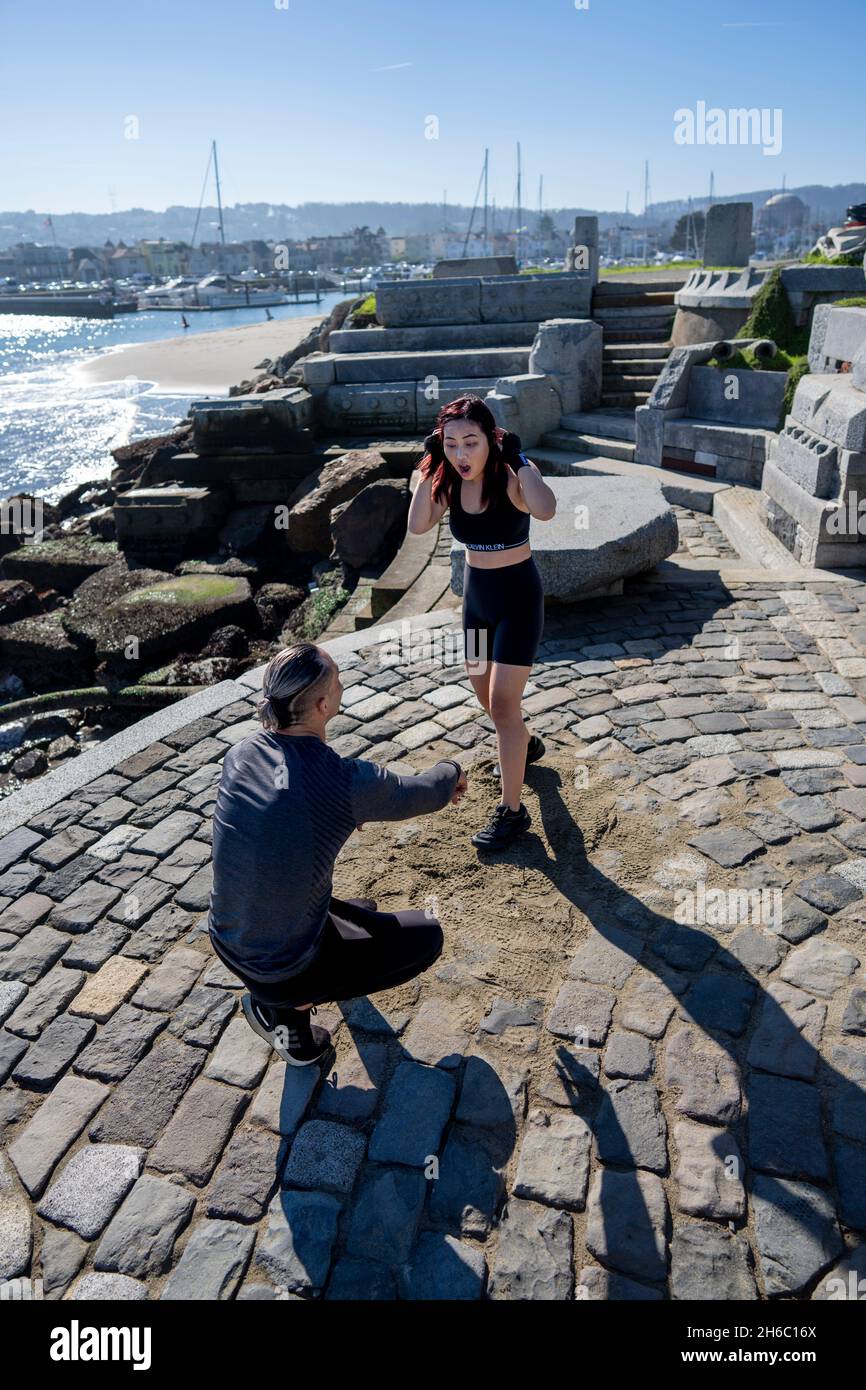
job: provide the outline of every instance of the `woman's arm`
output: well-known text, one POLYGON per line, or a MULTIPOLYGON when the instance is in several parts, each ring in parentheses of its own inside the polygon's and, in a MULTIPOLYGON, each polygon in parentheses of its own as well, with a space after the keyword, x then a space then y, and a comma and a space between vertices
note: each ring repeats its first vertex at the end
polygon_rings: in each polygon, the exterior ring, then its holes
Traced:
POLYGON ((556 514, 556 496, 544 479, 536 464, 527 459, 527 463, 516 471, 519 493, 532 516, 540 520, 550 520, 556 514))
POLYGON ((447 508, 447 503, 443 497, 436 504, 432 500, 432 477, 419 479, 415 488, 409 510, 407 524, 407 533, 419 535, 429 531, 441 518, 447 508))

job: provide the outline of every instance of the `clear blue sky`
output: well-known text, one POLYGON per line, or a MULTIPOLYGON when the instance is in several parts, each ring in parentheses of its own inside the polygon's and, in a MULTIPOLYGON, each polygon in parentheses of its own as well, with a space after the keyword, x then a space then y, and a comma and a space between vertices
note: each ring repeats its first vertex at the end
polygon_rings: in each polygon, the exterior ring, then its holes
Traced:
POLYGON ((108 212, 137 206, 162 210, 170 203, 197 204, 211 137, 218 140, 225 203, 396 200, 472 202, 486 146, 490 148, 490 195, 503 207, 514 202, 517 139, 522 146, 524 204, 535 208, 542 173, 545 206, 583 205, 604 209, 643 208, 643 159, 650 159, 651 201, 705 193, 712 168, 718 195, 786 184, 839 183, 866 178, 863 97, 866 9, 864 0, 816 4, 801 0, 591 0, 584 11, 571 0, 438 0, 286 0, 169 0, 33 4, 6 0, 0 66, 0 210, 108 212), (673 142, 675 109, 707 106, 781 108, 783 146, 777 157, 751 145, 683 146, 673 142), (131 115, 139 121, 139 139, 125 139, 124 123, 131 115), (425 118, 438 117, 439 139, 425 139, 425 118))

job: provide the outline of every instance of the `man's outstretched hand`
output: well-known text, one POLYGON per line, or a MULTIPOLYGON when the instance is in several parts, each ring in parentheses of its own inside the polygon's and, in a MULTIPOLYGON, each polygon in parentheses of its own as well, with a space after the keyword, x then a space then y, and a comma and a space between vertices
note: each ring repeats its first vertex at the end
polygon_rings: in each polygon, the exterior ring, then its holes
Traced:
POLYGON ((450 799, 451 804, 457 804, 465 794, 468 787, 468 780, 465 770, 461 770, 457 783, 450 799))

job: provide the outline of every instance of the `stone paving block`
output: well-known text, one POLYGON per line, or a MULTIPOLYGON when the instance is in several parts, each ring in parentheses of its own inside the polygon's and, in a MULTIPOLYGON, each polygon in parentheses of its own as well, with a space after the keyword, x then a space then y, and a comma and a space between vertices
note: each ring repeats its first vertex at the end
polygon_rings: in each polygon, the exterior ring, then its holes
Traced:
POLYGON ((393 1162, 421 1168, 425 1167, 431 1155, 437 1154, 443 1130, 451 1111, 455 1092, 455 1080, 449 1073, 438 1067, 428 1067, 410 1060, 404 1060, 398 1065, 387 1090, 382 1114, 372 1134, 369 1149, 369 1159, 384 1163, 393 1162))
POLYGON ((866 820, 866 788, 853 788, 849 790, 836 792, 834 798, 839 809, 861 820, 866 820))
POLYGON ((27 892, 0 910, 0 931, 20 936, 24 935, 34 926, 45 918, 54 905, 51 899, 44 894, 37 892, 27 892))
POLYGON ((489 1234, 504 1193, 504 1168, 512 1151, 513 1143, 510 1137, 499 1142, 490 1132, 459 1124, 451 1129, 439 1163, 438 1174, 430 1183, 431 1192, 427 1215, 433 1225, 483 1239, 489 1234))
POLYGON ((749 1082, 748 1153, 751 1167, 762 1171, 823 1182, 829 1179, 829 1164, 822 1134, 820 1096, 816 1087, 803 1081, 756 1072, 749 1082))
POLYGON ((21 1057, 28 1051, 28 1044, 27 1040, 8 1033, 4 1030, 0 1030, 0 1085, 4 1082, 11 1073, 21 1057))
POLYGON ((650 1038, 661 1038, 675 1007, 675 998, 665 983, 654 975, 643 975, 634 979, 622 999, 620 1005, 619 1022, 622 1027, 636 1031, 650 1038))
POLYGON ((37 1206, 39 1214, 58 1225, 70 1228, 86 1240, 93 1240, 104 1228, 140 1173, 146 1154, 142 1148, 110 1144, 88 1145, 77 1151, 54 1180, 37 1206))
POLYGON ((510 1133, 522 1119, 525 1106, 527 1071, 503 1063, 501 1059, 477 1053, 467 1059, 455 1113, 456 1121, 484 1128, 506 1127, 510 1133))
POLYGON ((674 1125, 673 1135, 678 1157, 673 1169, 676 1186, 678 1210, 691 1215, 704 1216, 722 1221, 739 1220, 746 1212, 746 1198, 742 1177, 744 1170, 743 1158, 737 1141, 727 1131, 681 1119, 674 1125))
MULTIPOLYGON (((685 994, 681 1006, 681 1012, 706 1030, 726 1032, 738 1038, 746 1029, 756 994, 756 987, 752 982, 722 971, 707 971, 697 978, 685 994)), ((778 947, 774 958, 778 959, 778 947)))
POLYGON ((759 1268, 767 1296, 798 1293, 807 1286, 818 1272, 845 1249, 828 1193, 810 1184, 757 1173, 752 1182, 752 1207, 759 1268))
POLYGON ((606 1076, 614 1078, 646 1079, 650 1076, 654 1065, 654 1055, 651 1041, 638 1033, 623 1029, 615 1029, 609 1036, 605 1050, 604 1069, 606 1076))
POLYGON ((150 854, 162 858, 170 854, 181 841, 194 834, 201 822, 201 818, 196 814, 186 811, 175 811, 151 829, 143 832, 139 831, 135 844, 136 852, 150 854))
MULTIPOLYGON (((48 919, 49 926, 64 932, 75 934, 86 932, 111 908, 120 896, 119 889, 100 883, 92 877, 52 909, 48 919)), ((95 860, 94 868, 102 867, 95 860)))
POLYGON ((252 1123, 261 1125, 285 1137, 291 1137, 296 1131, 305 1112, 319 1079, 318 1069, 313 1067, 296 1068, 287 1066, 282 1060, 276 1060, 270 1066, 251 1106, 249 1117, 252 1123))
POLYGON ((43 841, 43 836, 28 828, 22 826, 0 837, 0 872, 4 871, 29 853, 32 849, 43 841))
POLYGON ((32 1044, 27 1053, 16 1066, 12 1075, 19 1084, 42 1091, 51 1089, 92 1035, 96 1026, 93 1021, 61 1015, 46 1028, 39 1039, 32 1044))
POLYGON ((333 1121, 313 1119, 302 1125, 293 1142, 282 1179, 284 1186, 330 1191, 340 1194, 347 1194, 351 1191, 367 1145, 365 1136, 357 1130, 333 1121))
MULTIPOLYGON (((9 1017, 13 1016, 21 1002, 28 994, 27 987, 21 982, 0 982, 0 1024, 4 1023, 9 1017)), ((20 1024, 18 1030, 23 1036, 27 1035, 20 1024)), ((26 1012, 22 1016, 22 1024, 26 1017, 26 1012)))
POLYGON ((587 1048, 571 1048, 558 1044, 552 1067, 537 1079, 534 1089, 539 1098, 560 1106, 566 1106, 574 1110, 591 1100, 597 1092, 600 1070, 600 1052, 587 1048))
POLYGON ((726 868, 737 867, 764 849, 764 842, 750 831, 729 826, 721 829, 711 829, 688 839, 687 843, 700 851, 715 862, 726 868))
POLYGON ((229 1143, 211 1184, 206 1209, 209 1216, 248 1222, 259 1221, 279 1181, 287 1150, 286 1142, 278 1135, 264 1129, 248 1126, 237 1131, 229 1143))
POLYGON ((94 1252, 93 1261, 96 1270, 114 1272, 144 1279, 164 1272, 170 1265, 175 1241, 192 1216, 195 1205, 195 1197, 179 1184, 146 1174, 139 1177, 105 1230, 94 1252))
POLYGON ((568 1115, 558 1112, 552 1114, 536 1109, 529 1113, 520 1152, 513 1190, 515 1196, 534 1200, 548 1205, 584 1210, 589 1169, 592 1132, 585 1120, 576 1115, 568 1115))
POLYGON ((239 1087, 254 1088, 262 1078, 273 1051, 268 1042, 254 1033, 244 1018, 236 1017, 230 1023, 222 1035, 215 1051, 205 1069, 204 1075, 239 1087))
POLYGON ((207 956, 194 949, 181 946, 169 952, 165 958, 145 979, 132 998, 132 1003, 142 1008, 165 1012, 175 1009, 189 992, 207 962, 207 956))
POLYGON ((339 1059, 325 1075, 317 1103, 318 1114, 348 1121, 362 1122, 371 1116, 379 1100, 388 1058, 388 1048, 384 1043, 364 1043, 360 1051, 354 1047, 349 1051, 340 1055, 339 1059))
POLYGON ((551 1301, 571 1300, 574 1288, 572 1262, 573 1238, 572 1221, 567 1212, 516 1199, 509 1201, 507 1212, 501 1224, 499 1244, 491 1266, 489 1282, 489 1296, 496 1300, 551 1301))
POLYGON ((751 1066, 780 1075, 809 1080, 814 1076, 827 1007, 805 992, 780 980, 773 982, 767 987, 757 1025, 752 1035, 747 1057, 751 1066))
POLYGON ((9 1031, 31 1039, 37 1038, 77 993, 85 977, 82 972, 69 969, 64 965, 56 965, 34 986, 28 991, 18 982, 0 986, 0 1020, 3 1016, 2 999, 4 990, 13 991, 20 991, 18 1006, 9 1014, 6 1025, 9 1031))
POLYGON ((834 1165, 839 1196, 839 1218, 843 1224, 861 1232, 866 1231, 866 1186, 863 1182, 863 1150, 860 1146, 836 1139, 833 1146, 834 1165))
POLYGON ((793 985, 825 998, 830 998, 845 985, 861 963, 861 958, 837 943, 822 937, 814 937, 789 953, 779 973, 784 980, 793 985))
POLYGON ((24 1185, 33 1197, 39 1197, 54 1167, 82 1130, 109 1093, 109 1088, 97 1082, 78 1077, 64 1076, 7 1148, 8 1152, 24 1185))
POLYGON ((99 835, 97 831, 73 824, 63 829, 34 848, 30 853, 31 860, 51 870, 61 867, 98 839, 99 835))
POLYGON ((49 1226, 44 1229, 41 1256, 41 1273, 44 1295, 51 1293, 59 1294, 68 1287, 81 1267, 87 1250, 87 1243, 79 1238, 74 1232, 49 1226))
POLYGON ((341 1204, 336 1197, 325 1193, 282 1190, 275 1195, 268 1209, 267 1224, 259 1240, 255 1257, 256 1264, 276 1285, 293 1293, 320 1293, 326 1283, 337 1233, 341 1204))
POLYGON ((402 1297, 413 1300, 432 1300, 463 1301, 481 1299, 484 1290, 486 1271, 484 1255, 479 1248, 448 1234, 426 1231, 420 1236, 412 1257, 400 1268, 400 1285, 402 1297))
POLYGON ((428 1181, 422 1173, 399 1168, 371 1166, 364 1173, 349 1220, 346 1250, 350 1256, 398 1265, 407 1259, 413 1246, 424 1201, 428 1188, 428 1181))
POLYGON ((651 1082, 624 1080, 611 1080, 601 1087, 601 1102, 594 1126, 599 1156, 603 1163, 615 1163, 663 1172, 667 1169, 666 1135, 667 1127, 660 1105, 655 1084, 651 1082))
POLYGON ((104 1023, 131 996, 147 972, 147 967, 121 956, 111 959, 86 981, 85 985, 72 1002, 69 1011, 75 1014, 84 1014, 104 1023))
POLYGON ((793 894, 784 894, 781 904, 781 924, 777 927, 778 935, 795 944, 800 941, 804 941, 815 931, 823 931, 827 924, 826 916, 803 899, 793 894))
POLYGON ((866 989, 859 987, 852 990, 849 994, 841 1025, 841 1032, 861 1036, 866 1036, 866 989))
POLYGON ((161 1300, 182 1300, 213 1301, 230 1299, 242 1278, 250 1257, 255 1238, 255 1231, 232 1221, 210 1220, 201 1222, 193 1228, 180 1260, 173 1270, 161 1294, 161 1300))
POLYGON ((835 913, 863 896, 861 889, 842 876, 832 873, 819 873, 802 880, 795 888, 796 894, 822 913, 835 913))
POLYGON ((620 990, 634 969, 644 950, 644 942, 632 934, 613 927, 605 927, 602 932, 593 929, 572 958, 568 968, 569 977, 620 990))
POLYGON ((627 1275, 652 1282, 662 1282, 666 1275, 666 1246, 669 1234, 670 1220, 665 1192, 659 1177, 654 1173, 638 1169, 625 1173, 603 1167, 593 1176, 587 1200, 586 1247, 605 1265, 627 1275))
POLYGON ((601 1045, 604 1041, 609 1028, 616 996, 607 989, 575 980, 567 980, 560 988, 546 1025, 548 1031, 556 1036, 569 1038, 580 1046, 601 1045))
POLYGON ((803 830, 814 832, 828 829, 837 823, 841 818, 838 811, 822 796, 795 796, 783 799, 777 803, 779 812, 796 823, 803 830))
POLYGON ((30 1267, 32 1247, 32 1225, 30 1205, 16 1183, 12 1166, 0 1151, 0 1281, 15 1278, 27 1273, 30 1267))
POLYGON ((407 1053, 417 1061, 452 1070, 459 1066, 469 1041, 468 1032, 457 1009, 444 1000, 435 998, 423 1001, 414 1016, 405 1034, 403 1042, 407 1053))
POLYGON ((742 1096, 739 1067, 729 1051, 696 1029, 685 1027, 674 1032, 667 1044, 665 1055, 665 1085, 681 1088, 674 1106, 676 1111, 695 1119, 725 1124, 736 1121, 740 1113, 742 1096))
POLYGON ((81 969, 91 973, 95 972, 113 956, 120 953, 128 940, 130 933, 129 928, 104 921, 84 934, 73 938, 70 945, 64 954, 62 963, 64 967, 72 969, 81 969))
POLYGON ((125 1275, 91 1272, 80 1277, 72 1287, 67 1297, 74 1301, 146 1301, 150 1297, 145 1283, 125 1275))
POLYGON ((759 1296, 755 1281, 751 1251, 746 1236, 721 1229, 709 1223, 695 1221, 676 1228, 671 1239, 671 1262, 670 1291, 673 1299, 727 1302, 734 1300, 757 1300, 759 1296))
POLYGON ((645 1285, 597 1265, 591 1266, 587 1265, 580 1270, 574 1296, 581 1301, 654 1301, 664 1298, 660 1289, 645 1285))
POLYGON ((162 1173, 182 1173, 198 1186, 207 1182, 223 1151, 230 1135, 247 1102, 247 1097, 235 1088, 200 1077, 188 1090, 150 1156, 150 1166, 162 1173))
POLYGON ((151 1148, 169 1121, 184 1093, 198 1074, 206 1057, 200 1049, 182 1044, 167 1034, 158 1037, 152 1048, 112 1090, 110 1098, 90 1127, 89 1134, 92 1139, 104 1142, 124 1142, 151 1148))
POLYGON ((13 947, 0 956, 0 979, 17 980, 29 985, 35 984, 63 954, 70 942, 68 936, 46 925, 36 925, 13 947))
POLYGON ((335 1264, 324 1295, 326 1301, 394 1301, 398 1298, 395 1272, 387 1267, 368 1261, 342 1257, 335 1264))
POLYGON ((117 1081, 126 1076, 149 1048, 153 1040, 167 1024, 168 1016, 138 1009, 128 1003, 118 1009, 76 1061, 74 1069, 82 1074, 106 1081, 117 1081))
POLYGON ((182 1040, 195 1045, 210 1048, 216 1041, 236 1006, 235 998, 222 989, 200 985, 194 987, 181 1004, 173 1013, 168 1029, 182 1040))

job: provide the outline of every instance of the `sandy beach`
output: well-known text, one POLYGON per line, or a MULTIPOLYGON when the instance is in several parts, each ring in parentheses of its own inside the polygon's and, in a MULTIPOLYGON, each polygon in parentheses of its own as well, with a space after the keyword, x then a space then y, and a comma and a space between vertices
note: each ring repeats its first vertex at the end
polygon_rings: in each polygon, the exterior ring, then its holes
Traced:
POLYGON ((170 394, 225 394, 231 386, 255 374, 256 366, 265 358, 275 359, 298 344, 327 315, 320 314, 277 320, 205 333, 197 333, 123 348, 77 367, 78 379, 87 384, 121 381, 130 377, 153 384, 155 389, 170 394))

